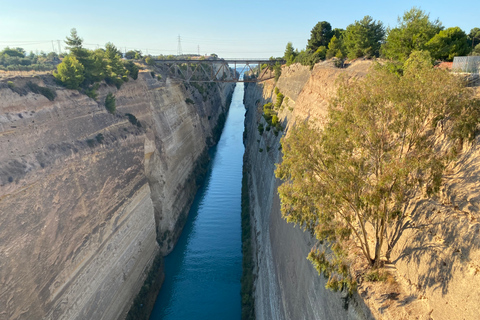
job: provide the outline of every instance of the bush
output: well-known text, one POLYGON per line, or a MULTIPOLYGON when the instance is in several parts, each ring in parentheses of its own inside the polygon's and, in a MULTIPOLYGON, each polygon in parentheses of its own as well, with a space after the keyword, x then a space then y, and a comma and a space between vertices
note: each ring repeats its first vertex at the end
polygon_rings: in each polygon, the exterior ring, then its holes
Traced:
POLYGON ((263 135, 264 129, 264 127, 262 123, 260 123, 257 128, 258 128, 258 131, 260 135, 263 135))
POLYGON ((14 88, 15 86, 15 85, 12 81, 8 81, 7 84, 10 89, 14 88))
POLYGON ((185 101, 187 104, 194 104, 194 101, 192 99, 188 98, 186 98, 185 101))
POLYGON ((96 143, 95 144, 95 140, 93 139, 87 139, 86 141, 88 146, 91 148, 94 148, 96 143))
POLYGON ((100 134, 97 134, 95 138, 96 140, 99 144, 103 144, 104 138, 104 137, 102 133, 98 133, 100 134))
POLYGON ((105 107, 109 113, 114 114, 116 110, 115 97, 112 93, 108 93, 105 100, 105 107))
POLYGON ((45 87, 41 87, 36 84, 29 81, 28 83, 27 81, 27 85, 33 93, 41 94, 51 101, 53 101, 54 100, 56 96, 56 92, 53 90, 45 87))
POLYGON ((130 123, 137 126, 137 127, 141 127, 141 124, 139 120, 138 122, 138 119, 132 114, 128 113, 124 114, 127 116, 130 123))

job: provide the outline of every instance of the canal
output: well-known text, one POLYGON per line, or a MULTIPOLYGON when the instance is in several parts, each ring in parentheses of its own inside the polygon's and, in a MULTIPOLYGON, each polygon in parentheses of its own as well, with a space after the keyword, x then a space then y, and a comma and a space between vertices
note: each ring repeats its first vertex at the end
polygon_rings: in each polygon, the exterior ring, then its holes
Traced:
POLYGON ((175 248, 165 259, 165 279, 151 315, 150 320, 169 319, 210 319, 240 319, 241 313, 240 280, 242 272, 241 237, 241 185, 244 148, 242 139, 243 135, 245 109, 243 103, 244 83, 237 83, 223 132, 218 144, 210 150, 211 162, 204 184, 198 191, 190 211, 188 219, 181 236, 175 248))

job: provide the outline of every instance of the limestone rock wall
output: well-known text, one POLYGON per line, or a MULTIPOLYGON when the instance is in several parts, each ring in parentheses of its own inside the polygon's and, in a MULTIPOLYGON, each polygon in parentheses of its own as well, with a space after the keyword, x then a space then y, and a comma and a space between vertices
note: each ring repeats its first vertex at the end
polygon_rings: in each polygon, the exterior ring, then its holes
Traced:
POLYGON ((205 160, 205 152, 220 114, 226 111, 228 97, 233 91, 232 85, 216 85, 208 88, 208 99, 203 99, 195 88, 155 78, 148 72, 143 72, 136 81, 131 80, 118 89, 104 85, 99 89, 98 102, 74 90, 56 88, 57 97, 52 101, 25 88, 26 81, 55 87, 50 77, 14 79, 14 89, 0 82, 0 319, 115 319, 124 317, 146 276, 155 255, 168 253, 175 244, 196 191, 195 174, 200 162, 205 160), (114 116, 105 111, 103 102, 108 92, 115 93, 117 112, 114 116), (130 123, 126 113, 134 115, 141 122, 141 127, 130 123), (188 97, 194 104, 185 102, 188 97))

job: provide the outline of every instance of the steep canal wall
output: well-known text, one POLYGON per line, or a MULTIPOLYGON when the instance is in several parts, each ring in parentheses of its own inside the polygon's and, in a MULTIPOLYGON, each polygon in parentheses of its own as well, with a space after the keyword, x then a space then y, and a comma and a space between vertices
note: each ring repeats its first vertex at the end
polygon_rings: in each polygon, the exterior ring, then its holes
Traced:
MULTIPOLYGON (((0 319, 116 319, 125 317, 135 296, 142 286, 155 257, 170 252, 179 237, 198 186, 197 179, 202 173, 208 160, 207 149, 218 137, 218 125, 227 109, 233 89, 233 84, 202 85, 202 93, 195 87, 158 78, 151 72, 141 72, 137 80, 130 80, 119 89, 102 84, 96 101, 77 91, 58 87, 51 76, 9 79, 12 83, 0 82, 0 319), (27 81, 49 88, 57 94, 53 101, 28 89, 27 81), (116 96, 116 111, 114 115, 107 112, 103 103, 108 92, 116 96)), ((161 281, 161 274, 153 277, 161 281)))

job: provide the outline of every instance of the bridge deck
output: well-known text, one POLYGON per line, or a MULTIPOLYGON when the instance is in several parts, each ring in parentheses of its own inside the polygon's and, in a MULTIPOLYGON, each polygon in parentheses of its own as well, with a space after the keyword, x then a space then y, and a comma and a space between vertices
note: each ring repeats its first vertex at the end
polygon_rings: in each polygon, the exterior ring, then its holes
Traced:
POLYGON ((277 64, 284 64, 285 60, 265 59, 206 59, 202 60, 184 59, 179 59, 175 60, 155 60, 155 64, 172 78, 177 80, 189 82, 259 82, 274 78, 273 66, 277 64), (247 71, 250 75, 245 79, 239 75, 247 71), (260 66, 266 65, 268 66, 262 69, 260 66), (236 69, 242 68, 239 73, 236 69))

